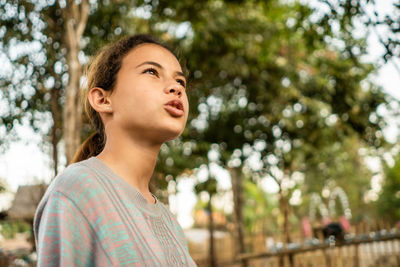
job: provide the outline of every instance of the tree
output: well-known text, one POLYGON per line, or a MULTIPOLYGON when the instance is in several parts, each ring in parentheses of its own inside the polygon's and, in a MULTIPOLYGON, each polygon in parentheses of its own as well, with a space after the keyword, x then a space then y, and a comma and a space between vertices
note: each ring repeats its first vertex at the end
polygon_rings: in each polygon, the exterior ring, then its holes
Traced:
MULTIPOLYGON (((368 151, 356 136, 349 136, 340 143, 333 143, 324 147, 319 155, 319 160, 308 160, 308 165, 307 176, 304 184, 300 187, 305 194, 303 203, 298 209, 298 214, 305 217, 309 212, 309 201, 312 193, 331 192, 337 186, 341 187, 347 195, 352 213, 353 218, 357 220, 362 217, 368 216, 370 210, 364 200, 365 193, 371 188, 370 179, 374 174, 370 171, 365 163, 364 158, 367 154, 361 154, 360 151, 368 151)), ((344 210, 341 210, 339 215, 343 215, 344 210)))
MULTIPOLYGON (((176 176, 184 170, 188 172, 205 161, 207 154, 212 148, 220 153, 220 165, 230 170, 235 202, 235 217, 237 221, 239 254, 245 252, 243 240, 242 191, 243 173, 249 171, 272 177, 280 185, 279 200, 285 219, 283 226, 286 241, 290 242, 288 217, 290 210, 289 199, 293 190, 284 186, 294 173, 303 173, 307 180, 306 184, 323 186, 323 177, 317 175, 322 165, 340 152, 339 158, 348 153, 336 148, 343 145, 350 136, 359 147, 380 147, 384 143, 381 130, 386 124, 377 111, 378 106, 386 104, 388 98, 379 88, 367 79, 375 67, 360 60, 366 52, 365 36, 356 39, 352 34, 359 11, 356 1, 339 1, 329 9, 316 10, 298 1, 256 1, 248 0, 226 1, 192 1, 141 1, 136 4, 137 15, 124 20, 131 10, 123 0, 111 5, 101 1, 91 7, 81 49, 84 55, 90 55, 114 33, 125 33, 129 27, 134 30, 139 29, 158 34, 173 45, 181 48, 181 53, 191 71, 190 77, 191 83, 190 99, 191 111, 187 128, 181 138, 162 148, 155 176, 160 183, 167 184, 162 178, 164 173, 170 173, 176 176)), ((327 175, 338 177, 340 172, 334 164, 329 164, 327 175)), ((63 69, 60 81, 63 89, 67 84, 67 69, 63 69)), ((65 66, 65 47, 58 60, 65 66)), ((8 116, 9 126, 17 116, 8 116)), ((36 80, 43 81, 40 75, 41 62, 36 80)), ((331 1, 320 1, 322 5, 331 5, 331 1)), ((18 25, 16 20, 9 25, 18 25)), ((50 110, 47 105, 42 110, 50 110)))
POLYGON ((379 197, 378 201, 376 203, 377 209, 379 216, 387 221, 393 225, 400 220, 400 209, 399 211, 400 203, 400 157, 398 154, 395 158, 393 167, 386 163, 384 166, 384 178, 381 191, 379 197))
POLYGON ((377 6, 379 1, 372 1, 368 0, 358 1, 343 0, 341 1, 321 1, 323 2, 332 9, 331 16, 335 17, 341 21, 349 20, 353 17, 357 17, 365 26, 369 28, 370 34, 374 34, 377 38, 379 42, 384 49, 379 63, 377 64, 382 65, 388 63, 392 63, 396 69, 400 76, 400 67, 394 59, 400 57, 400 39, 398 34, 400 30, 400 26, 398 22, 400 18, 399 14, 400 4, 394 1, 391 3, 392 9, 386 14, 379 13, 377 6))
MULTIPOLYGON (((194 142, 201 139, 204 144, 217 144, 223 167, 230 169, 234 193, 236 217, 240 219, 240 194, 243 167, 274 177, 281 189, 279 194, 281 209, 286 219, 283 226, 286 242, 290 242, 288 217, 290 192, 281 185, 296 172, 304 173, 307 178, 309 164, 322 164, 324 149, 334 144, 342 145, 348 136, 356 138, 362 146, 380 147, 383 143, 381 130, 385 124, 382 117, 376 112, 378 106, 385 103, 387 98, 377 87, 366 79, 374 70, 374 65, 362 63, 360 59, 366 50, 365 38, 356 38, 350 34, 355 28, 353 17, 344 11, 346 17, 335 17, 330 13, 317 16, 310 7, 297 2, 285 3, 278 1, 260 2, 256 1, 204 2, 204 8, 198 12, 193 12, 198 6, 177 5, 170 17, 176 21, 190 21, 189 31, 179 41, 192 73, 191 106, 196 108, 191 114, 189 128, 184 134, 182 142, 194 142), (258 167, 251 169, 250 158, 259 162, 258 167), (335 23, 340 25, 339 32, 333 27, 335 23), (337 42, 345 44, 339 46, 337 42)), ((155 8, 162 14, 163 1, 155 8)), ((239 235, 242 223, 237 222, 239 235)), ((244 244, 241 237, 237 244, 244 244)))
POLYGON ((207 204, 207 210, 209 217, 209 252, 210 266, 213 267, 217 266, 216 256, 215 252, 214 231, 213 210, 212 205, 212 201, 213 197, 217 192, 217 180, 213 177, 210 175, 210 171, 208 167, 207 166, 209 176, 207 180, 204 182, 200 183, 195 186, 195 191, 197 195, 198 195, 203 192, 207 193, 209 197, 207 204))
MULTIPOLYGON (((90 4, 86 0, 78 2, 72 0, 64 2, 56 1, 52 3, 22 1, 4 1, 0 3, 1 43, 2 50, 1 55, 5 60, 7 68, 2 69, 0 85, 1 91, 1 98, 7 108, 0 116, 4 131, 7 136, 12 137, 15 125, 20 124, 27 120, 34 129, 46 137, 50 137, 54 164, 54 173, 58 168, 58 144, 62 137, 65 142, 65 150, 67 162, 72 158, 83 137, 87 135, 88 128, 82 122, 82 105, 78 100, 80 83, 82 76, 82 66, 95 51, 106 42, 135 29, 128 22, 137 18, 128 18, 128 14, 135 6, 132 1, 119 1, 113 5, 108 1, 97 1, 90 4), (51 118, 52 122, 46 122, 51 118)), ((4 138, 0 142, 3 147, 8 144, 4 138)))
POLYGON ((263 189, 254 182, 254 179, 250 179, 250 177, 246 177, 243 186, 245 203, 243 212, 244 216, 245 224, 245 228, 247 233, 254 233, 259 234, 259 233, 272 235, 274 232, 276 233, 278 229, 276 227, 276 219, 273 215, 272 210, 278 206, 276 202, 270 193, 266 193, 263 189))
POLYGON ((80 99, 80 82, 82 75, 82 65, 79 59, 80 46, 83 34, 85 30, 90 9, 90 6, 87 0, 82 0, 79 4, 73 0, 68 0, 65 7, 60 10, 65 24, 64 29, 65 33, 65 37, 64 41, 67 53, 66 58, 66 63, 68 67, 68 83, 65 89, 65 102, 63 110, 63 137, 65 144, 67 163, 71 161, 81 143, 82 115, 83 108, 80 99))

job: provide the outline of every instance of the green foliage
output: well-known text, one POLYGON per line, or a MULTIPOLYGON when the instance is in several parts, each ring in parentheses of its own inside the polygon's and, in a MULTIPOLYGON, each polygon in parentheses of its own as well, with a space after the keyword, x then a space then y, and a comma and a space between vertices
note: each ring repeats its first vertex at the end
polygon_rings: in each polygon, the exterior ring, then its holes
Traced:
POLYGON ((210 198, 217 193, 217 181, 214 177, 210 177, 204 182, 200 183, 195 186, 195 190, 196 194, 200 194, 202 192, 206 192, 209 194, 210 198))
POLYGON ((3 238, 9 239, 14 238, 16 233, 23 233, 27 232, 31 233, 32 226, 29 223, 22 221, 7 220, 5 221, 0 222, 0 233, 5 237, 3 238))
MULTIPOLYGON (((328 180, 334 180, 349 193, 352 205, 360 207, 361 195, 368 186, 370 173, 366 169, 358 153, 359 148, 377 148, 385 145, 382 134, 385 123, 377 110, 389 98, 367 78, 376 71, 374 65, 364 63, 361 59, 366 52, 366 36, 354 37, 355 22, 362 17, 364 1, 339 0, 335 6, 329 1, 320 1, 321 10, 312 8, 300 1, 257 1, 251 0, 229 1, 177 1, 179 0, 127 1, 93 1, 82 43, 82 61, 86 62, 104 44, 128 34, 146 32, 156 34, 174 47, 178 47, 190 71, 189 98, 191 108, 188 124, 181 138, 162 146, 155 173, 157 188, 164 188, 168 185, 164 175, 170 174, 175 177, 184 172, 190 174, 195 167, 208 163, 207 154, 213 146, 220 155, 219 164, 224 167, 241 167, 273 177, 289 197, 294 188, 282 188, 282 179, 276 170, 286 179, 296 172, 305 174, 304 192, 320 191, 328 180), (250 158, 260 163, 258 168, 250 165, 250 158)), ((1 48, 12 68, 9 74, 0 73, 1 101, 7 103, 8 110, 0 115, 1 121, 8 133, 26 117, 37 129, 44 113, 50 112, 54 98, 57 109, 61 110, 64 99, 64 91, 68 80, 63 29, 65 25, 59 0, 50 4, 32 3, 25 1, 0 1, 0 26, 1 48), (13 55, 13 48, 34 43, 38 49, 13 55)), ((82 136, 87 136, 91 128, 85 124, 82 136)), ((53 121, 63 123, 53 114, 53 121)), ((389 23, 394 30, 397 23, 389 23)), ((250 187, 248 195, 255 194, 250 187)))
POLYGON ((5 178, 0 177, 0 193, 5 193, 9 191, 9 186, 5 178))
MULTIPOLYGON (((179 21, 190 17, 191 35, 185 36, 179 40, 191 72, 192 87, 190 96, 191 112, 188 128, 183 135, 182 142, 217 144, 222 166, 229 167, 235 157, 241 166, 246 166, 250 155, 258 155, 263 168, 253 170, 272 175, 280 185, 280 179, 273 170, 278 168, 286 177, 297 171, 305 174, 306 180, 303 187, 304 192, 320 191, 328 180, 340 179, 339 184, 356 186, 357 191, 368 189, 369 175, 358 153, 358 147, 381 147, 384 143, 381 130, 386 124, 376 111, 378 107, 386 102, 385 96, 378 87, 366 79, 374 70, 373 65, 360 62, 360 57, 366 50, 365 38, 358 39, 349 34, 354 27, 353 13, 328 13, 316 18, 314 10, 297 2, 285 4, 279 1, 244 1, 239 5, 224 1, 210 1, 203 4, 205 8, 191 17, 185 14, 190 10, 177 5, 175 14, 179 21), (332 28, 333 20, 341 26, 341 32, 335 32, 332 28), (333 39, 342 41, 345 45, 341 47, 334 44, 333 39), (256 143, 264 144, 264 148, 256 149, 256 143), (355 183, 345 183, 349 178, 355 183), (338 164, 344 164, 341 169, 338 164)), ((359 203, 363 192, 353 193, 354 189, 348 186, 355 206, 359 203)), ((346 10, 352 8, 345 5, 346 10)))
MULTIPOLYGON (((328 44, 322 37, 332 35, 328 28, 321 33, 317 27, 311 26, 309 17, 312 13, 307 7, 297 4, 292 6, 280 4, 270 1, 268 7, 249 0, 244 6, 236 6, 221 2, 220 5, 212 5, 202 13, 202 20, 192 22, 192 28, 195 35, 187 55, 189 66, 197 76, 193 75, 193 86, 191 98, 192 107, 200 107, 192 113, 192 119, 197 119, 202 113, 207 115, 207 127, 203 129, 195 128, 191 122, 185 137, 219 144, 223 163, 226 165, 235 149, 242 149, 245 143, 252 145, 259 140, 266 142, 267 146, 262 152, 264 158, 270 154, 278 156, 280 165, 295 169, 322 147, 336 140, 340 142, 345 135, 358 134, 369 143, 379 145, 382 140, 373 134, 384 125, 379 115, 376 124, 369 123, 369 116, 384 99, 382 93, 371 84, 367 93, 362 90, 360 84, 372 70, 371 66, 357 62, 328 44), (297 16, 303 19, 290 28, 285 26, 287 20, 297 16), (289 152, 282 151, 280 140, 292 146, 289 152), (328 115, 338 120, 330 125, 327 120, 328 115), (220 100, 222 105, 212 104, 220 100), (321 115, 321 110, 325 110, 325 115, 321 115), (306 41, 312 37, 313 42, 306 41)), ((317 26, 325 21, 318 21, 317 26)), ((247 157, 242 156, 242 162, 247 157)))
MULTIPOLYGON (((65 21, 63 13, 67 7, 59 1, 48 2, 38 1, 0 1, 0 44, 1 50, 0 55, 5 63, 0 73, 0 98, 4 108, 0 115, 1 130, 5 132, 7 138, 1 138, 0 143, 2 148, 16 136, 12 134, 16 125, 26 122, 30 123, 34 130, 45 136, 50 135, 50 130, 48 126, 56 127, 56 143, 62 136, 62 110, 65 97, 65 88, 68 84, 67 47, 64 36, 65 21)), ((127 0, 114 3, 107 1, 96 1, 92 3, 89 19, 85 29, 84 36, 81 41, 82 49, 80 59, 84 65, 94 53, 108 42, 127 34, 136 31, 131 22, 134 18, 129 18, 128 14, 134 6, 134 1, 127 0)), ((85 125, 82 136, 86 137, 90 129, 89 125, 85 125)))
POLYGON ((377 210, 380 216, 389 222, 393 224, 400 221, 400 155, 397 155, 395 159, 395 164, 392 166, 385 164, 384 171, 384 179, 381 192, 378 200, 376 204, 377 206, 377 210))
MULTIPOLYGON (((357 218, 367 216, 369 212, 368 206, 364 202, 364 193, 370 189, 370 178, 373 174, 367 167, 364 162, 363 156, 359 152, 362 147, 360 140, 355 136, 344 138, 342 143, 337 142, 324 146, 319 153, 317 158, 310 158, 307 162, 307 168, 305 183, 302 187, 304 193, 303 202, 301 206, 297 208, 297 213, 302 216, 308 216, 309 210, 309 204, 311 193, 317 193, 321 195, 323 188, 331 191, 337 186, 341 187, 347 194, 351 211, 352 209, 353 218, 357 218)), ((343 210, 339 209, 338 215, 343 215, 343 210)))
MULTIPOLYGON (((284 3, 280 1, 242 1, 240 5, 226 1, 205 1, 202 8, 194 4, 168 4, 174 15, 168 16, 168 21, 177 23, 185 21, 190 23, 190 30, 175 42, 179 46, 191 72, 190 106, 191 110, 188 125, 179 144, 191 143, 195 147, 200 141, 204 148, 197 154, 183 156, 190 164, 203 162, 212 144, 220 154, 220 165, 226 167, 239 166, 274 177, 288 199, 296 187, 287 188, 281 179, 292 179, 292 173, 299 172, 304 174, 305 180, 300 186, 303 193, 303 204, 295 213, 300 216, 308 215, 308 192, 321 192, 332 180, 348 193, 351 207, 355 215, 364 213, 367 209, 362 200, 364 192, 368 190, 371 175, 358 151, 362 148, 378 148, 386 145, 381 133, 386 123, 377 111, 378 106, 385 104, 388 99, 376 85, 370 82, 368 78, 375 70, 373 65, 362 62, 361 58, 366 52, 366 35, 356 39, 352 33, 359 13, 332 10, 319 16, 312 8, 298 2, 284 3), (249 163, 249 157, 258 158, 262 168, 253 168, 249 163), (339 31, 334 30, 333 24, 340 24, 339 31), (281 171, 283 178, 277 174, 276 170, 281 171)), ((352 8, 348 0, 345 5, 336 8, 350 11, 352 8)), ((155 20, 163 18, 163 12, 158 12, 155 20)), ((248 213, 246 221, 255 215, 248 213)), ((166 4, 161 0, 158 9, 166 4)), ((174 154, 179 158, 183 152, 174 154)))
POLYGON ((243 188, 244 188, 245 201, 244 208, 244 218, 246 231, 249 233, 255 232, 260 234, 260 232, 273 234, 274 232, 278 231, 279 227, 276 223, 276 218, 272 214, 272 210, 278 206, 272 195, 266 193, 258 186, 254 182, 249 179, 245 179, 243 188))

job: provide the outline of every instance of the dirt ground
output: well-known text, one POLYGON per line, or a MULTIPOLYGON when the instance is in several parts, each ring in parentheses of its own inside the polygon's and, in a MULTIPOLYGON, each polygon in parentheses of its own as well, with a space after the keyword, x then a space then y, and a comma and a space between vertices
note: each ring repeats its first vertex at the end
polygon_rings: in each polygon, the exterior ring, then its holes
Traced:
POLYGON ((32 249, 32 245, 28 242, 28 234, 24 233, 17 233, 13 239, 6 239, 2 241, 0 241, 0 248, 4 250, 5 251, 26 250, 30 250, 29 251, 32 249))

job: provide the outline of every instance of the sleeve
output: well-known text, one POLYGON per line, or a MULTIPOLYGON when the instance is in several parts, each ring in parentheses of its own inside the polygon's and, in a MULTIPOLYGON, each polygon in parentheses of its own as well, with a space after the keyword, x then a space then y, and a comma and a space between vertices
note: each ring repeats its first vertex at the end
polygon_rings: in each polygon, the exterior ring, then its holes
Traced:
POLYGON ((38 261, 37 267, 48 266, 92 266, 95 261, 92 257, 97 253, 94 253, 95 245, 95 236, 89 223, 85 217, 74 202, 60 192, 53 192, 49 197, 43 206, 39 216, 35 220, 38 261))

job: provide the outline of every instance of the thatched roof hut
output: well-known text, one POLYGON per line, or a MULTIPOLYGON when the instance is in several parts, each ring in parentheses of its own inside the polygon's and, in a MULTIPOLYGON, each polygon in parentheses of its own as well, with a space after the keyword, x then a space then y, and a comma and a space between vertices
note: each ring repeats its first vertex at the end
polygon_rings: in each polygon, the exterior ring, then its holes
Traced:
POLYGON ((36 209, 48 186, 44 184, 38 184, 40 185, 35 185, 19 186, 13 202, 10 209, 8 211, 8 216, 10 219, 29 220, 33 220, 36 209))

